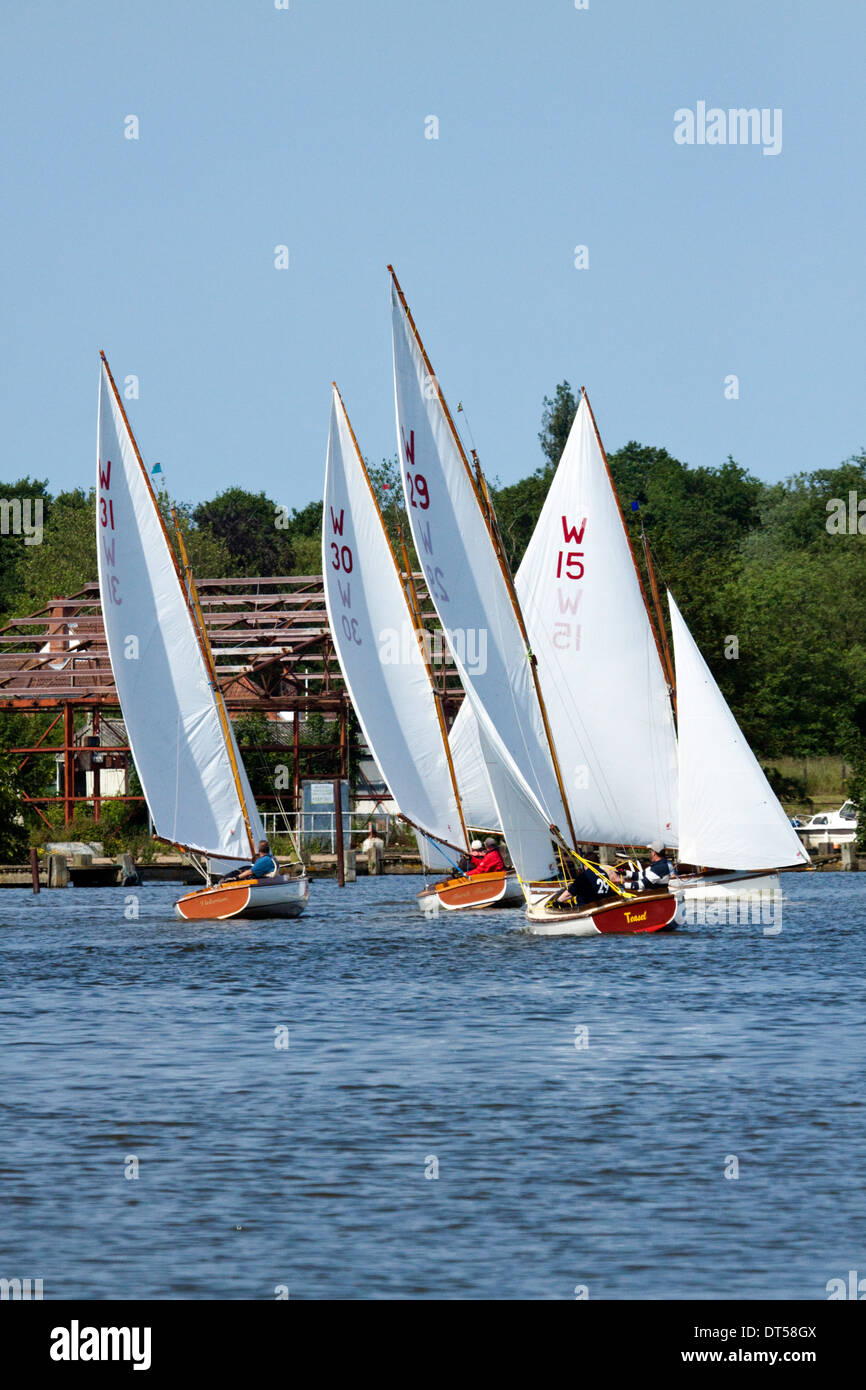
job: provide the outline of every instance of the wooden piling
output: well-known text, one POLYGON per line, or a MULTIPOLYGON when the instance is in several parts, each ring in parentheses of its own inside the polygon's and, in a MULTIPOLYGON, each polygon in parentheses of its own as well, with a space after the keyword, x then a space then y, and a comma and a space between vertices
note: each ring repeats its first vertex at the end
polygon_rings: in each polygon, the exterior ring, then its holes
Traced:
POLYGON ((33 893, 37 895, 40 891, 38 850, 34 847, 30 848, 30 860, 33 889, 33 893))
POLYGON ((59 853, 52 853, 47 856, 47 882, 49 888, 64 888, 68 886, 69 880, 69 871, 66 856, 59 853))

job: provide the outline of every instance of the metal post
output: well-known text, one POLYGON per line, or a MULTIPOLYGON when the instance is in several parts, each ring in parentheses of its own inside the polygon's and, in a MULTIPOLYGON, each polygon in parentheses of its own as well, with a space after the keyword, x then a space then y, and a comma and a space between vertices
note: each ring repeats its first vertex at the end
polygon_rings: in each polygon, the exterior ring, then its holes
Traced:
POLYGON ((300 796, 300 768, 299 711, 296 706, 293 712, 293 808, 296 815, 301 811, 300 796))
POLYGON ((339 887, 345 886, 345 875, 343 829, 341 798, 341 778, 337 777, 333 779, 334 797, 334 809, 336 821, 336 848, 337 870, 337 883, 339 887))
POLYGON ((30 848, 30 857, 33 888, 33 893, 37 895, 40 891, 38 851, 35 846, 30 848))
POLYGON ((67 701, 64 706, 64 798, 65 808, 64 817, 66 825, 72 820, 74 813, 74 754, 73 750, 74 732, 74 717, 72 704, 67 701))
POLYGON ((100 795, 101 791, 100 778, 100 766, 96 759, 101 756, 100 710, 95 708, 92 713, 92 731, 94 736, 98 736, 100 740, 99 745, 92 745, 93 751, 91 761, 93 780, 93 813, 95 822, 99 820, 101 807, 100 795))

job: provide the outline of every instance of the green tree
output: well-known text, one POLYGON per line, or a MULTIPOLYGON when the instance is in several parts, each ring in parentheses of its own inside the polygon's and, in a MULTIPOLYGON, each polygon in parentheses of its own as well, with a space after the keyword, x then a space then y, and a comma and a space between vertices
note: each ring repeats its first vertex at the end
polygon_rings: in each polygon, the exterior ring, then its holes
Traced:
POLYGON ((26 847, 28 840, 27 831, 24 825, 18 823, 21 812, 21 794, 22 788, 16 758, 5 752, 0 750, 0 862, 16 862, 26 847))
POLYGON ((74 593, 96 578, 95 495, 93 490, 87 493, 80 489, 59 494, 48 502, 45 512, 42 543, 27 548, 19 559, 17 579, 17 601, 11 606, 18 610, 13 616, 23 616, 46 605, 51 598, 65 596, 74 593))
POLYGON ((21 590, 21 566, 29 550, 38 548, 35 529, 29 537, 24 532, 24 522, 29 518, 30 529, 34 528, 40 514, 36 504, 40 503, 43 520, 51 499, 46 480, 31 479, 28 475, 14 482, 0 484, 0 505, 3 509, 3 525, 0 531, 0 615, 11 614, 21 590), (20 508, 20 516, 16 506, 16 502, 20 508))
POLYGON ((294 559, 285 510, 268 498, 264 492, 252 493, 238 486, 223 491, 211 500, 200 504, 192 510, 192 520, 197 527, 222 540, 232 558, 241 568, 243 573, 250 576, 289 575, 293 570, 294 559))

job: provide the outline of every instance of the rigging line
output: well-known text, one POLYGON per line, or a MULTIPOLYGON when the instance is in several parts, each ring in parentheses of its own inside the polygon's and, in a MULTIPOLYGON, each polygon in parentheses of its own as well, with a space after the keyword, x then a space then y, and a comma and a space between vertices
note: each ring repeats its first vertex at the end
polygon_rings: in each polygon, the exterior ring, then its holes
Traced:
MULTIPOLYGON (((450 858, 445 852, 442 846, 442 842, 436 840, 419 826, 411 822, 406 822, 412 824, 417 833, 421 834, 429 843, 435 846, 451 866, 456 869, 458 875, 468 877, 465 871, 460 868, 458 863, 450 858)), ((425 880, 426 878, 426 865, 425 867, 425 880)))

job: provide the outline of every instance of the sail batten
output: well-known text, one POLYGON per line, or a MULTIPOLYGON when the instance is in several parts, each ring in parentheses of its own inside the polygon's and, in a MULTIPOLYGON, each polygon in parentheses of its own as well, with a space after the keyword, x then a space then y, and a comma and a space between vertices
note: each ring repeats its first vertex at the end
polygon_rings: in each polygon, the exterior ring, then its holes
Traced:
POLYGON ((221 708, 221 700, 155 496, 104 356, 100 368, 97 459, 97 552, 104 627, 113 674, 135 763, 158 836, 189 849, 217 857, 245 860, 251 858, 263 831, 231 727, 221 708))

